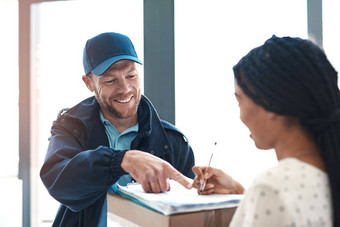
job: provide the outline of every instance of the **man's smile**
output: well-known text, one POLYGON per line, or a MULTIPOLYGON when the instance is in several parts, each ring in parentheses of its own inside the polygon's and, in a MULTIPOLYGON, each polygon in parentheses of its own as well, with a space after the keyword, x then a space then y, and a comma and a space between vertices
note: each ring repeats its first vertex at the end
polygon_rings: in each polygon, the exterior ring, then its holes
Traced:
POLYGON ((116 99, 115 102, 122 103, 126 103, 130 102, 130 100, 134 97, 132 96, 129 97, 125 99, 119 99, 121 100, 116 99))

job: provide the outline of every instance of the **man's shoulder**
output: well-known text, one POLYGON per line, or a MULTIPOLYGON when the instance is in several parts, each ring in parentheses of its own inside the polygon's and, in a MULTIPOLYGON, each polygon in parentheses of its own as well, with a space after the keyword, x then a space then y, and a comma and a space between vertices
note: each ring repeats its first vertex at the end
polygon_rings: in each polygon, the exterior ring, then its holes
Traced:
POLYGON ((75 117, 80 117, 85 114, 86 115, 90 114, 89 113, 89 110, 96 106, 98 106, 98 104, 94 96, 93 96, 83 100, 77 104, 72 107, 66 107, 60 110, 58 114, 57 119, 59 119, 62 115, 66 114, 75 117))
POLYGON ((169 122, 165 120, 161 120, 163 119, 159 120, 161 121, 162 126, 166 129, 175 131, 180 133, 183 134, 178 128, 169 122))
POLYGON ((167 121, 163 120, 161 120, 161 123, 163 127, 166 131, 169 131, 173 133, 178 135, 179 136, 183 137, 184 141, 187 142, 188 140, 184 134, 185 133, 183 133, 174 125, 167 121))

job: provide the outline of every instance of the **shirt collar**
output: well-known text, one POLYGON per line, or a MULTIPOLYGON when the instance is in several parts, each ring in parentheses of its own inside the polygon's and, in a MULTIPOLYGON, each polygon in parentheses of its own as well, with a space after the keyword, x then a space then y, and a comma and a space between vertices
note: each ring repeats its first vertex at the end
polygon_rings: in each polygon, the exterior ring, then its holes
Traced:
MULTIPOLYGON (((105 118, 102 113, 101 109, 99 109, 99 111, 100 119, 103 124, 105 128, 109 125, 112 126, 115 131, 115 134, 118 135, 119 135, 119 133, 113 125, 106 119, 105 118)), ((139 126, 138 122, 137 124, 127 129, 121 133, 121 135, 126 134, 130 132, 138 132, 139 126)))

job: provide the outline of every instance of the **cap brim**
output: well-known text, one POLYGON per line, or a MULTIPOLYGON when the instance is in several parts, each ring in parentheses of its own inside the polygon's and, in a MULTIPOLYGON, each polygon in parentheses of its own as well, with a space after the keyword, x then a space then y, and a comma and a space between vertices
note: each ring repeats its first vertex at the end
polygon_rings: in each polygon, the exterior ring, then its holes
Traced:
POLYGON ((133 56, 127 55, 122 55, 118 56, 112 57, 104 61, 96 67, 91 71, 94 75, 99 76, 100 76, 112 65, 117 62, 121 60, 130 60, 142 65, 142 62, 137 58, 133 56))

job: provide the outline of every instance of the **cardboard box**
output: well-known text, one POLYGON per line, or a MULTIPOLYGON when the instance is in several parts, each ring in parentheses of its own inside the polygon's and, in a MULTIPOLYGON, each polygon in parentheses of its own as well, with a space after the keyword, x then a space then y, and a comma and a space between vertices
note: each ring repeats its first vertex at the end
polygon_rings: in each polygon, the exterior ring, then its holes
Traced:
POLYGON ((164 227, 179 227, 183 226, 204 227, 210 227, 229 226, 229 224, 235 211, 236 207, 227 208, 212 210, 189 213, 178 214, 167 216, 164 215, 149 209, 117 195, 107 194, 108 218, 108 227, 113 226, 119 226, 138 227, 136 226, 149 227, 157 226, 164 227))

